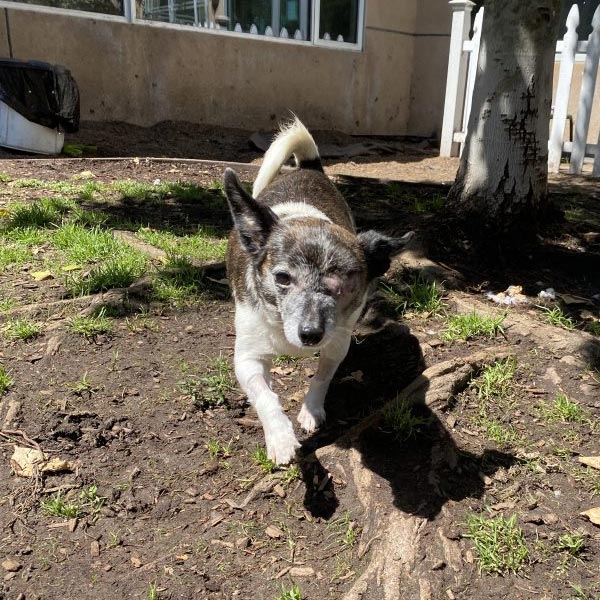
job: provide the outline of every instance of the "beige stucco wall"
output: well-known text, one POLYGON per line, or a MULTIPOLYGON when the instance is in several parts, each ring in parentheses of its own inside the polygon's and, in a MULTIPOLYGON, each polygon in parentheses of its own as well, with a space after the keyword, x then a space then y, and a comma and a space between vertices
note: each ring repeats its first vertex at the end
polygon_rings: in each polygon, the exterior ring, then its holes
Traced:
MULTIPOLYGON (((584 66, 584 62, 576 62, 574 65, 570 96, 568 107, 568 115, 572 116, 574 121, 573 128, 574 129, 576 120, 584 66)), ((596 144, 600 138, 600 76, 596 82, 589 129, 588 134, 587 143, 592 144, 596 144)), ((554 97, 556 93, 556 88, 560 66, 560 63, 556 63, 554 70, 554 97)), ((569 127, 567 122, 565 129, 565 141, 569 140, 569 127)))
MULTIPOLYGON (((446 0, 367 0, 364 50, 360 52, 252 39, 189 29, 134 24, 15 8, 7 9, 14 56, 23 59, 36 59, 63 64, 70 68, 80 87, 83 120, 121 120, 140 125, 148 125, 164 120, 182 120, 247 128, 270 127, 290 109, 298 113, 311 127, 372 134, 429 134, 440 130, 448 43, 449 13, 446 0), (425 48, 427 60, 421 58, 425 48)), ((1 35, 0 50, 7 55, 6 35, 1 35)))

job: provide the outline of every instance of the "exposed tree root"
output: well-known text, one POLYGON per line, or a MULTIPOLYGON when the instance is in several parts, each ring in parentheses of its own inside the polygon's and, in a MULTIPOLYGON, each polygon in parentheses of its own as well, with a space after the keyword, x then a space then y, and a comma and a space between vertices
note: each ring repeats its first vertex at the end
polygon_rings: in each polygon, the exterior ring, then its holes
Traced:
MULTIPOLYGON (((364 463, 360 448, 362 434, 380 424, 385 408, 394 400, 360 423, 333 444, 317 450, 314 455, 328 473, 342 473, 347 481, 347 489, 363 507, 364 513, 360 519, 363 529, 358 551, 359 556, 369 556, 369 564, 348 592, 343 596, 344 600, 425 600, 443 597, 450 578, 464 566, 459 542, 446 536, 430 519, 418 514, 410 514, 397 507, 389 484, 364 463), (444 568, 436 569, 435 564, 443 564, 444 568)), ((508 356, 511 352, 507 346, 483 350, 465 357, 443 362, 427 369, 399 393, 399 397, 415 403, 423 403, 435 413, 448 407, 449 403, 485 365, 508 356)), ((438 461, 448 460, 442 442, 431 448, 432 471, 438 461)))
POLYGON ((521 310, 501 309, 491 302, 485 303, 465 294, 457 293, 452 293, 449 298, 456 311, 460 313, 478 312, 484 314, 508 312, 502 326, 511 338, 523 338, 532 340, 536 345, 550 351, 560 358, 570 355, 584 367, 591 362, 600 361, 600 342, 597 337, 579 330, 567 330, 545 323, 532 312, 525 312, 521 310))

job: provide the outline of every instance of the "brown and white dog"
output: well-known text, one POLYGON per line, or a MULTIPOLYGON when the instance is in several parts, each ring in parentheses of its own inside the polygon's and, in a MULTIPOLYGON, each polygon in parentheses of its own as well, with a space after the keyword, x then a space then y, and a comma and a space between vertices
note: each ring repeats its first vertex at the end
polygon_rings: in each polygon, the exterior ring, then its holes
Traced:
POLYGON ((412 236, 412 232, 397 240, 372 231, 357 234, 348 205, 324 172, 315 142, 302 123, 297 119, 283 128, 268 150, 250 196, 244 189, 232 169, 225 170, 224 187, 235 227, 230 236, 227 263, 228 276, 235 303, 235 370, 238 381, 254 407, 264 429, 268 457, 280 465, 291 462, 299 445, 291 421, 281 408, 278 397, 271 389, 269 373, 272 359, 278 355, 306 356, 320 352, 319 364, 298 416, 299 425, 307 432, 313 432, 325 419, 324 401, 331 379, 348 351, 353 329, 363 310, 371 281, 389 268, 392 255, 400 250, 412 236), (298 169, 276 178, 280 168, 294 154, 298 169))

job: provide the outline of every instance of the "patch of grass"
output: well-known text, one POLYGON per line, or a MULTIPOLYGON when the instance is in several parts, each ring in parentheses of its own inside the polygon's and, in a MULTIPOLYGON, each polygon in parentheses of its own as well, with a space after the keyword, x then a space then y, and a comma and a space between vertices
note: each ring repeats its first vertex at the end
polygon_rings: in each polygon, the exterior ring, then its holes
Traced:
POLYGON ((477 391, 479 399, 484 400, 488 400, 492 398, 505 399, 509 393, 516 370, 517 362, 515 357, 507 357, 506 359, 498 361, 485 367, 478 378, 472 381, 471 384, 477 391))
POLYGON ((152 245, 165 251, 175 257, 190 257, 202 260, 219 260, 224 259, 227 246, 227 239, 217 238, 214 231, 210 228, 200 229, 192 235, 177 236, 173 233, 166 231, 160 231, 147 228, 141 228, 136 235, 141 239, 152 245))
POLYGON ((61 495, 60 492, 52 496, 47 500, 41 502, 42 511, 49 516, 70 519, 79 517, 85 514, 95 516, 105 504, 106 499, 98 495, 97 485, 90 485, 82 490, 76 498, 71 500, 64 499, 61 495))
POLYGON ((295 365, 302 359, 299 357, 295 357, 288 355, 283 354, 274 358, 272 362, 274 366, 288 366, 295 365))
POLYGON ((224 458, 230 457, 233 443, 233 440, 229 440, 227 443, 223 443, 219 440, 215 439, 209 439, 206 445, 208 453, 211 458, 216 458, 220 456, 224 458))
POLYGON ((346 548, 351 548, 357 543, 360 532, 360 529, 352 518, 350 512, 346 511, 343 516, 330 522, 327 527, 333 530, 338 538, 340 543, 346 548))
POLYGON ((591 334, 596 336, 600 336, 600 321, 589 321, 586 325, 585 329, 591 334))
POLYGON ((72 332, 83 336, 87 338, 92 338, 98 335, 112 331, 112 322, 106 315, 106 309, 104 306, 95 316, 75 316, 68 321, 68 329, 72 332))
POLYGON ((404 398, 398 398, 396 401, 385 407, 383 413, 384 423, 392 432, 394 436, 398 441, 403 442, 417 435, 420 428, 427 426, 430 420, 413 413, 413 405, 404 398))
POLYGON ((200 295, 205 285, 203 273, 198 269, 186 258, 169 255, 167 262, 163 268, 159 271, 154 281, 153 292, 153 296, 155 300, 172 303, 177 306, 196 298, 200 295))
POLYGON ((76 223, 67 223, 55 231, 53 238, 53 245, 64 252, 70 261, 78 263, 87 263, 104 259, 115 255, 124 253, 124 244, 113 237, 110 232, 96 227, 90 229, 76 223))
POLYGON ((13 244, 8 244, 0 246, 0 273, 4 271, 13 269, 21 266, 27 262, 31 257, 31 256, 27 249, 21 245, 13 244))
POLYGON ((159 592, 157 587, 155 583, 150 583, 148 589, 148 591, 147 596, 148 600, 159 600, 159 592))
POLYGON ((282 481, 289 484, 301 477, 301 472, 299 467, 295 463, 285 469, 283 474, 282 481))
POLYGON ((41 506, 44 513, 49 516, 62 518, 65 519, 70 519, 79 517, 81 513, 78 505, 73 502, 64 500, 58 492, 57 494, 52 496, 47 500, 41 501, 41 506))
POLYGON ((72 296, 87 295, 111 289, 128 287, 144 274, 147 262, 144 256, 135 252, 128 254, 121 254, 107 260, 90 271, 86 276, 77 275, 67 278, 66 287, 72 296))
POLYGON ((282 585, 281 589, 281 593, 276 600, 302 600, 302 594, 300 589, 297 584, 293 584, 291 588, 287 588, 282 585))
POLYGON ((438 315, 442 313, 444 309, 443 299, 443 292, 436 282, 427 282, 420 276, 407 286, 406 291, 400 292, 390 286, 383 283, 381 287, 383 293, 389 302, 393 304, 396 311, 403 314, 410 313, 433 315, 438 315))
POLYGON ((0 172, 0 183, 6 183, 12 181, 12 177, 11 177, 7 174, 2 172, 1 174, 0 172))
POLYGON ((568 330, 573 330, 576 328, 576 324, 571 317, 567 316, 559 306, 553 308, 545 307, 540 307, 544 314, 546 321, 552 325, 558 327, 568 330))
POLYGON ((2 327, 3 336, 10 340, 15 340, 28 341, 38 336, 41 332, 41 327, 39 324, 27 319, 15 319, 9 321, 2 327))
POLYGON ((579 557, 585 550, 586 543, 585 536, 580 533, 574 532, 576 533, 565 533, 558 538, 557 547, 558 551, 566 552, 574 557, 579 557))
POLYGON ((205 410, 223 405, 226 401, 226 396, 234 388, 234 383, 231 367, 226 359, 220 356, 213 360, 210 366, 210 374, 201 376, 196 376, 188 374, 185 380, 179 383, 180 389, 185 393, 190 396, 195 406, 201 410, 205 410))
POLYGON ((8 229, 2 232, 3 237, 7 240, 29 247, 41 245, 49 240, 49 235, 47 230, 41 229, 36 227, 26 226, 28 227, 23 227, 8 229))
POLYGON ((32 178, 21 178, 13 181, 12 183, 13 187, 22 188, 36 189, 43 188, 47 182, 38 179, 32 178))
POLYGON ((499 334, 503 334, 504 330, 501 325, 507 314, 500 315, 495 317, 483 315, 474 312, 465 314, 451 316, 446 323, 446 328, 442 334, 442 338, 447 341, 468 340, 479 337, 492 338, 499 334))
POLYGON ((61 224, 64 215, 75 206, 73 202, 62 198, 42 198, 30 204, 18 204, 10 209, 10 213, 4 228, 8 230, 18 228, 46 228, 50 226, 57 227, 61 224))
POLYGON ((0 298, 0 313, 5 313, 14 308, 18 305, 17 300, 9 296, 5 296, 7 297, 0 298))
POLYGON ((570 400, 567 395, 561 392, 557 394, 554 402, 550 404, 546 403, 541 407, 541 412, 546 421, 550 423, 562 422, 563 423, 583 423, 585 416, 582 407, 577 403, 570 400))
POLYGON ((4 365, 0 364, 0 396, 4 393, 10 388, 14 381, 13 380, 4 365))
POLYGON ((487 438, 492 440, 499 444, 513 444, 519 441, 520 437, 512 425, 503 423, 498 420, 485 416, 477 419, 477 425, 483 428, 487 438))
POLYGON ((272 460, 268 458, 265 448, 258 446, 252 454, 252 458, 255 463, 260 466, 264 473, 272 473, 276 468, 276 464, 272 460))
POLYGON ((75 394, 79 396, 83 396, 85 394, 92 395, 94 388, 88 377, 87 371, 77 382, 70 386, 70 390, 75 394))
POLYGON ((481 514, 477 515, 471 514, 467 521, 468 533, 465 537, 470 538, 475 546, 480 572, 499 574, 518 573, 526 564, 529 557, 529 551, 522 531, 516 522, 516 514, 507 519, 501 515, 491 518, 481 514))

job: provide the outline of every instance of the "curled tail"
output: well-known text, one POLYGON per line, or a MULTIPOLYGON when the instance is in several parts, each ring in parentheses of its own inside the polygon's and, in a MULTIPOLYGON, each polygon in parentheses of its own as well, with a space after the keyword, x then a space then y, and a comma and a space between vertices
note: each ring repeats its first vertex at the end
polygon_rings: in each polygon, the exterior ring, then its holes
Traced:
POLYGON ((253 186, 253 196, 256 197, 274 178, 284 163, 294 154, 297 167, 322 170, 321 161, 317 147, 310 133, 296 116, 291 123, 282 126, 279 132, 265 154, 263 163, 253 186))

